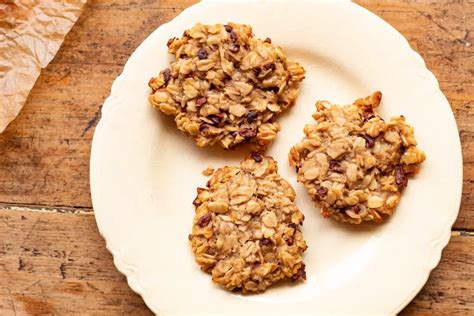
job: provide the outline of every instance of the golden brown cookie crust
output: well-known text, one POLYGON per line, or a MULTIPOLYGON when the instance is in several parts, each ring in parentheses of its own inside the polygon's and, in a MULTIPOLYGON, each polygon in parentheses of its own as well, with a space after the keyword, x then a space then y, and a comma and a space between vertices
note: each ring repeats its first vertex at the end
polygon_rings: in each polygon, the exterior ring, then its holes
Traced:
POLYGON ((174 116, 177 128, 186 134, 190 135, 200 147, 217 144, 227 149, 244 142, 250 142, 260 149, 264 149, 272 143, 280 129, 276 119, 277 115, 293 105, 298 94, 298 85, 304 78, 304 70, 298 63, 287 60, 281 48, 273 46, 270 39, 262 40, 254 37, 251 26, 229 23, 227 24, 206 25, 198 24, 185 31, 182 38, 173 38, 168 41, 169 52, 176 57, 170 66, 148 82, 153 91, 149 98, 151 104, 165 114, 174 116))
POLYGON ((325 217, 331 217, 339 221, 358 224, 364 221, 382 222, 382 214, 391 215, 399 201, 403 190, 407 185, 409 176, 417 173, 426 155, 418 149, 413 127, 407 124, 403 116, 395 117, 386 123, 374 109, 379 105, 382 96, 380 92, 375 92, 370 96, 357 100, 351 105, 341 106, 332 104, 326 101, 318 101, 316 105, 317 111, 312 115, 316 122, 306 125, 304 129, 305 137, 290 150, 289 157, 290 165, 297 167, 298 181, 304 184, 313 200, 321 207, 321 214, 325 217))
POLYGON ((295 193, 290 184, 277 173, 277 163, 270 157, 265 157, 255 153, 242 161, 239 167, 224 167, 217 170, 209 180, 206 188, 198 188, 198 194, 194 202, 196 209, 192 231, 189 237, 196 262, 200 265, 202 270, 212 275, 212 280, 230 290, 240 290, 244 293, 251 292, 262 292, 274 283, 287 279, 298 281, 306 278, 302 254, 307 247, 300 229, 304 219, 303 215, 294 203, 295 193))

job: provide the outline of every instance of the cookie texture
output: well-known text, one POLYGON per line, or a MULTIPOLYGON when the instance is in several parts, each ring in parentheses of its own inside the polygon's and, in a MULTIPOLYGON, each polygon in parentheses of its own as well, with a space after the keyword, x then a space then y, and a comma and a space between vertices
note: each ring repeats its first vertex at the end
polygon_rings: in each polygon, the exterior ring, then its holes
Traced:
POLYGON ((151 79, 149 85, 153 91, 149 98, 151 104, 165 114, 173 116, 178 129, 191 136, 199 147, 216 144, 228 149, 244 142, 250 142, 258 149, 264 149, 272 143, 280 129, 276 119, 277 115, 293 105, 298 94, 298 83, 304 79, 304 69, 297 63, 287 59, 281 48, 273 46, 269 38, 262 40, 255 37, 250 26, 231 23, 226 24, 206 25, 198 24, 183 33, 183 37, 169 39, 168 50, 176 59, 156 77, 151 79))
POLYGON ((271 158, 254 153, 241 162, 240 167, 224 167, 217 170, 208 182, 207 188, 198 188, 198 194, 194 202, 196 209, 192 230, 189 237, 196 262, 200 265, 202 270, 212 275, 212 280, 230 290, 240 290, 244 293, 263 291, 273 284, 285 279, 297 281, 306 279, 305 266, 302 256, 307 247, 300 228, 305 217, 294 204, 295 192, 289 183, 278 175, 276 162, 271 158))
POLYGON ((364 221, 383 222, 382 214, 391 215, 400 200, 401 194, 408 183, 408 177, 418 172, 425 155, 417 146, 413 127, 407 124, 403 116, 395 117, 386 123, 374 109, 379 105, 382 95, 379 91, 370 96, 357 100, 351 105, 341 106, 332 104, 326 101, 317 101, 316 106, 317 110, 313 115, 315 122, 304 126, 305 137, 290 150, 289 157, 290 165, 296 167, 299 182, 303 183, 312 198, 321 207, 321 214, 325 217, 331 217, 339 221, 358 224, 364 221))

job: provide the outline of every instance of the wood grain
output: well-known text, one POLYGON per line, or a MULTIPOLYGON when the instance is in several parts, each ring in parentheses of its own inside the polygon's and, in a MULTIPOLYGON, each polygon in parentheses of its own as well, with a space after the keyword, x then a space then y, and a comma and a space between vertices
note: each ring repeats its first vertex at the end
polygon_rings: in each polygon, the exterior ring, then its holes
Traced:
POLYGON ((462 145, 464 168, 464 178, 462 202, 460 213, 454 227, 461 229, 474 229, 474 4, 470 1, 408 1, 377 1, 360 0, 355 1, 378 15, 397 29, 408 40, 410 44, 424 59, 428 68, 432 71, 439 81, 441 89, 447 97, 455 114, 462 145))
MULTIPOLYGON (((171 19, 195 1, 189 0, 136 1, 114 0, 90 0, 84 13, 66 39, 56 58, 42 73, 20 115, 0 137, 0 280, 0 315, 131 314, 135 315, 150 314, 140 297, 130 290, 125 279, 114 267, 112 259, 96 229, 90 198, 88 176, 90 145, 94 128, 100 117, 100 107, 109 93, 112 81, 122 70, 124 64, 133 51, 155 28, 171 19)), ((455 235, 444 252, 441 263, 433 272, 426 286, 402 314, 407 315, 448 314, 466 315, 474 313, 473 280, 474 271, 472 249, 474 243, 474 200, 474 51, 473 47, 474 21, 474 6, 471 1, 380 1, 358 0, 357 2, 386 20, 407 38, 411 46, 423 56, 429 69, 435 74, 455 113, 462 143, 464 162, 464 184, 461 209, 454 228, 464 232, 455 235)))
MULTIPOLYGON (((56 58, 42 73, 18 119, 0 137, 0 202, 54 206, 60 205, 91 208, 89 191, 88 170, 90 144, 94 127, 100 117, 100 108, 109 91, 112 81, 120 72, 128 57, 147 35, 161 24, 169 20, 194 1, 159 1, 142 1, 131 4, 127 1, 116 1, 111 4, 105 1, 91 1, 76 25, 66 39, 56 58)), ((362 5, 373 11, 399 30, 425 59, 428 66, 436 75, 455 112, 463 145, 465 179, 461 211, 455 227, 474 230, 474 200, 473 196, 474 158, 474 83, 473 79, 474 52, 472 42, 474 18, 474 7, 463 1, 450 1, 448 10, 445 1, 426 2, 422 1, 399 2, 395 1, 357 1, 362 5)))
POLYGON ((149 314, 140 297, 130 290, 124 277, 114 267, 111 255, 107 251, 103 240, 99 234, 92 214, 65 214, 46 212, 33 212, 22 210, 0 210, 0 280, 0 314, 8 315, 7 311, 19 314, 51 314, 62 315, 79 313, 84 314, 149 314))
MULTIPOLYGON (((91 213, 65 214, 19 210, 0 210, 0 288, 0 310, 2 315, 16 314, 48 314, 65 315, 77 313, 88 314, 113 314, 144 315, 150 313, 140 298, 129 289, 124 278, 113 266, 112 258, 106 249, 104 242, 97 230, 94 218, 91 213)), ((432 274, 427 284, 411 305, 405 310, 404 314, 437 314, 462 315, 474 311, 474 293, 470 289, 474 280, 474 255, 471 250, 474 246, 474 237, 465 235, 453 236, 449 246, 444 250, 443 259, 438 267, 432 274)))

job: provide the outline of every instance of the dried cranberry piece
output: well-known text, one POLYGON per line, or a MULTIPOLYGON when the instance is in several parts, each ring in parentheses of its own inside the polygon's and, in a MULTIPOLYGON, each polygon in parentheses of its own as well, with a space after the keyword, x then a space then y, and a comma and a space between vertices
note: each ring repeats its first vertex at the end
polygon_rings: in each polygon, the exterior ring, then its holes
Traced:
POLYGON ((229 50, 234 53, 237 53, 240 49, 240 45, 235 43, 232 43, 230 46, 229 50))
POLYGON ((210 213, 208 213, 202 216, 198 219, 197 223, 200 227, 204 227, 208 225, 210 222, 212 217, 210 213))
POLYGON ((207 52, 204 48, 200 48, 198 52, 198 58, 201 60, 206 59, 208 57, 208 53, 207 52))
POLYGON ((211 255, 215 255, 217 252, 215 248, 210 247, 206 252, 207 254, 211 255))
POLYGON ((317 190, 317 194, 318 194, 320 198, 324 198, 327 194, 328 193, 328 189, 326 187, 320 186, 317 190))
POLYGON ((262 238, 260 242, 261 245, 264 246, 269 246, 273 245, 273 243, 271 239, 267 238, 262 238))
POLYGON ((224 27, 226 31, 226 32, 230 33, 233 29, 232 27, 228 25, 224 25, 224 27))
POLYGON ((264 89, 265 91, 269 91, 275 93, 275 94, 279 92, 279 87, 269 87, 264 89))
POLYGON ((335 160, 331 160, 329 163, 329 169, 334 172, 342 173, 343 171, 339 162, 335 160))
POLYGON ((255 75, 256 76, 258 77, 261 72, 261 69, 258 67, 252 69, 255 75))
POLYGON ((406 175, 401 166, 397 166, 395 169, 395 181, 398 187, 399 186, 400 188, 404 188, 406 187, 408 182, 408 177, 407 179, 406 175))
POLYGON ((298 270, 291 278, 291 280, 295 282, 295 281, 302 280, 306 280, 306 275, 305 266, 303 263, 300 268, 298 270))
POLYGON ((276 68, 276 67, 275 63, 269 63, 267 64, 266 64, 262 67, 266 70, 270 70, 274 71, 276 68))
POLYGON ((372 109, 367 109, 369 110, 366 110, 362 113, 363 117, 363 122, 365 122, 375 117, 375 115, 372 109))
POLYGON ((290 246, 292 246, 294 243, 294 239, 291 235, 290 238, 289 236, 287 240, 286 238, 286 243, 290 246))
POLYGON ((205 97, 201 97, 196 100, 196 104, 199 108, 200 107, 206 103, 207 102, 207 98, 205 97))
POLYGON ((219 126, 222 121, 224 117, 224 115, 222 114, 213 114, 208 117, 212 122, 214 126, 219 126))
POLYGON ((366 147, 369 148, 373 148, 375 144, 375 142, 373 138, 365 134, 360 136, 366 140, 366 147))
POLYGON ((361 209, 360 210, 360 206, 356 205, 349 207, 345 210, 349 210, 355 213, 356 214, 358 214, 359 213, 361 209))
POLYGON ((258 117, 258 113, 255 111, 249 111, 247 114, 247 119, 249 123, 253 122, 258 117))
POLYGON ((262 161, 263 158, 262 157, 259 153, 255 152, 254 152, 252 153, 251 154, 251 158, 258 163, 262 161))
POLYGON ((163 75, 164 83, 166 84, 168 83, 171 77, 171 70, 168 68, 167 68, 163 71, 163 75))
POLYGON ((243 128, 243 129, 239 131, 239 134, 245 138, 248 139, 253 138, 257 136, 257 132, 255 130, 248 128, 243 128))
POLYGON ((267 37, 264 41, 266 43, 270 43, 271 44, 272 43, 271 39, 267 37))
POLYGON ((237 42, 238 37, 236 33, 233 31, 231 31, 230 34, 230 38, 233 43, 237 42))

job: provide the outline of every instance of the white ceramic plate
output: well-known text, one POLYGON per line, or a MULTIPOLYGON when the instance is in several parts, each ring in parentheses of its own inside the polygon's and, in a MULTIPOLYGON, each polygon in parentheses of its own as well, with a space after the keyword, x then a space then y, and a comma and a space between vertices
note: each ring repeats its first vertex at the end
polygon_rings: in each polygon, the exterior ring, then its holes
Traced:
POLYGON ((346 1, 207 1, 188 8, 171 22, 161 26, 147 38, 131 56, 122 73, 113 84, 111 94, 103 106, 102 117, 94 136, 91 161, 91 190, 97 222, 118 269, 125 274, 132 289, 142 295, 147 305, 155 312, 161 314, 189 314, 228 313, 244 315, 269 314, 393 314, 398 312, 415 296, 439 261, 442 249, 448 242, 452 225, 459 209, 462 180, 462 162, 459 138, 453 114, 432 73, 427 70, 421 57, 412 50, 405 39, 394 29, 382 20, 361 7, 346 1), (213 284, 209 275, 202 272, 194 261, 187 238, 191 228, 194 210, 192 204, 196 188, 206 183, 200 172, 209 165, 216 167, 238 163, 245 153, 241 150, 228 152, 218 149, 198 149, 191 140, 176 130, 172 119, 163 116, 148 104, 148 80, 169 64, 166 43, 169 37, 178 36, 197 22, 210 23, 225 23, 229 21, 251 24, 257 37, 271 37, 274 44, 282 46, 289 57, 300 62, 308 70, 296 106, 281 118, 282 130, 269 152, 279 163, 279 171, 297 190, 297 204, 306 216, 303 232, 309 246, 305 256, 308 278, 303 284, 276 286, 263 294, 244 296, 228 292, 213 284), (384 92, 380 111, 386 118, 401 114, 414 126, 419 145, 428 155, 420 174, 410 183, 395 214, 382 225, 348 226, 323 219, 288 165, 287 154, 291 146, 301 138, 304 124, 310 121, 316 99, 327 99, 337 103, 350 103, 355 99, 369 94, 375 90, 384 92))

